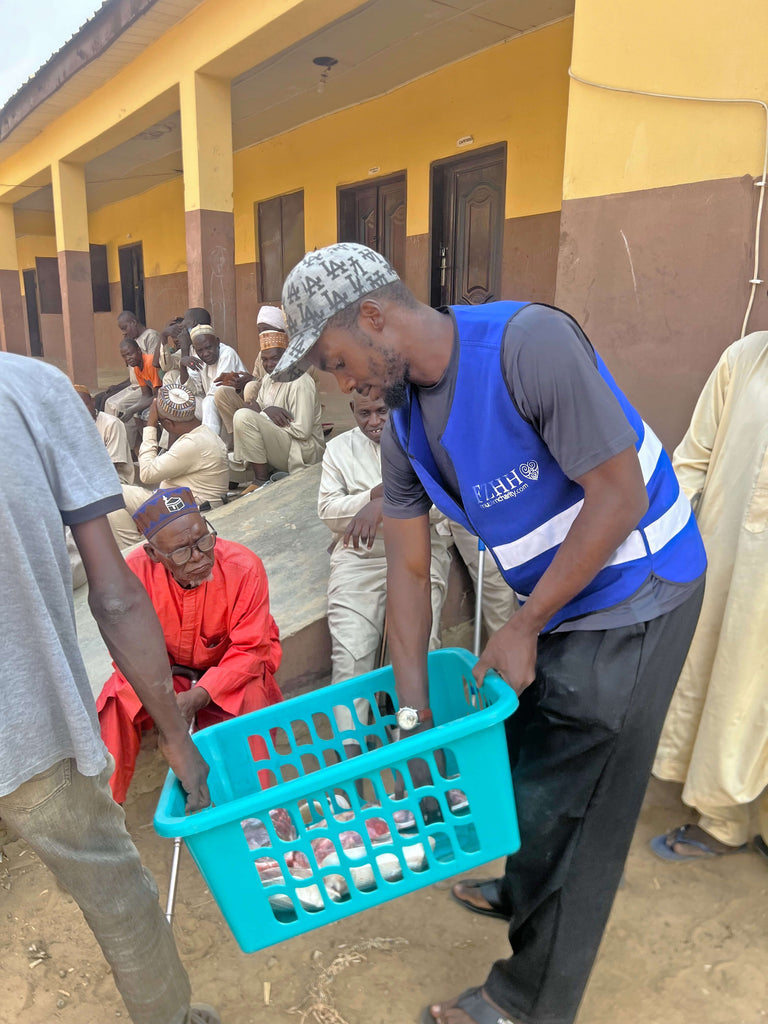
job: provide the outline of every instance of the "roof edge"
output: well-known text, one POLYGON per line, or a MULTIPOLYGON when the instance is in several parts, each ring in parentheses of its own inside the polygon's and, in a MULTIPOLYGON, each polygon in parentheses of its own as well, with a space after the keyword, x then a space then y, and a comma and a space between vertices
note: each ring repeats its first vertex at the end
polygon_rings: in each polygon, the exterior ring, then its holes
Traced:
POLYGON ((104 0, 103 4, 87 22, 61 47, 14 93, 0 110, 0 142, 4 142, 24 120, 51 97, 81 70, 105 53, 120 36, 156 4, 159 0, 104 0))

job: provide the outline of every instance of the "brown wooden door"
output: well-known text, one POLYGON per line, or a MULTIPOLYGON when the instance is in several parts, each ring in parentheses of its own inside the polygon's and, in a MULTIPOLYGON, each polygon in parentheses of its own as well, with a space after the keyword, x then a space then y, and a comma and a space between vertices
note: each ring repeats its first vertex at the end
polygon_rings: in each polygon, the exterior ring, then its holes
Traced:
POLYGON ((433 167, 432 305, 480 304, 500 299, 505 195, 505 153, 502 146, 442 164, 433 167))
POLYGON ((406 183, 405 174, 375 182, 339 189, 339 241, 359 242, 379 252, 387 258, 401 277, 405 274, 406 202, 406 183))

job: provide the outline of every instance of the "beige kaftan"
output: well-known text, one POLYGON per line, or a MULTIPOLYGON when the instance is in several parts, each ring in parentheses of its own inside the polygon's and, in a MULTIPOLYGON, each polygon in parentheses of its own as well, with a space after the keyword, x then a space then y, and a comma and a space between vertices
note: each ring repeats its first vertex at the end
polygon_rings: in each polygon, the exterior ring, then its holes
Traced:
POLYGON ((122 484, 133 484, 135 476, 133 457, 128 440, 125 424, 115 416, 99 411, 96 417, 96 426, 122 484))
POLYGON ((700 396, 687 434, 675 452, 673 462, 681 486, 693 504, 708 556, 706 591, 699 623, 662 734, 654 767, 657 777, 684 783, 683 800, 702 814, 702 827, 722 841, 735 846, 747 840, 749 832, 748 804, 760 796, 768 784, 768 650, 765 634, 768 623, 768 353, 768 332, 759 332, 736 342, 725 351, 700 396))
MULTIPOLYGON (((328 441, 323 461, 323 467, 318 499, 318 515, 333 534, 334 539, 328 588, 328 621, 332 639, 333 683, 375 669, 381 644, 386 602, 386 560, 382 530, 378 532, 372 548, 362 547, 357 551, 351 544, 346 549, 341 541, 349 522, 370 501, 370 491, 381 483, 381 463, 380 446, 366 437, 358 427, 328 441)), ((433 623, 429 649, 439 647, 439 627, 450 565, 450 536, 438 534, 434 522, 431 530, 432 552, 431 574, 433 623)), ((436 513, 438 523, 444 520, 436 513)))
POLYGON ((316 384, 309 374, 304 373, 293 381, 283 383, 275 382, 268 374, 263 377, 258 394, 258 403, 262 410, 274 406, 284 409, 294 417, 288 427, 277 427, 263 411, 258 413, 248 408, 238 409, 233 416, 235 458, 241 462, 268 463, 278 470, 292 472, 305 466, 315 464, 321 460, 325 446, 321 417, 321 405, 316 384))

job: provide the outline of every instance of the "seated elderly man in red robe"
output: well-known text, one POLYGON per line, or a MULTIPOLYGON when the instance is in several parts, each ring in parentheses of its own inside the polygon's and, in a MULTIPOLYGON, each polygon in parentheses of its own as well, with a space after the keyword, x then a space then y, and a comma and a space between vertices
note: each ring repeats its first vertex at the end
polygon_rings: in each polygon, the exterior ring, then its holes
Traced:
MULTIPOLYGON (((271 705, 283 699, 274 677, 282 657, 278 631, 269 609, 268 580, 261 560, 245 546, 221 539, 201 515, 187 487, 156 491, 137 511, 133 518, 147 542, 127 555, 126 562, 146 588, 161 624, 174 677, 177 703, 185 718, 200 728, 271 705)), ((154 724, 125 677, 116 669, 101 691, 97 704, 102 738, 115 759, 116 767, 110 783, 116 802, 123 803, 133 774, 142 732, 154 724)), ((254 757, 267 757, 264 743, 255 737, 251 740, 254 757)))

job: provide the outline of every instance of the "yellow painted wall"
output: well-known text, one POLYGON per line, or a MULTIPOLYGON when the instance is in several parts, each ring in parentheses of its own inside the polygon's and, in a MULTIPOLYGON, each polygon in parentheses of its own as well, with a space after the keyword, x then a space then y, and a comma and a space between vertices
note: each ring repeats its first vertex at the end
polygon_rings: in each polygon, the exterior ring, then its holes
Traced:
POLYGON ((567 67, 570 60, 572 21, 568 19, 451 65, 387 95, 311 123, 235 154, 234 173, 236 263, 251 263, 256 257, 253 202, 304 188, 305 248, 327 245, 337 240, 336 186, 369 179, 369 168, 379 166, 379 176, 407 170, 407 235, 426 234, 429 229, 430 162, 503 141, 508 142, 506 218, 560 210, 568 93, 567 67), (456 140, 464 135, 474 136, 474 145, 457 150, 456 140))
POLYGON ((104 207, 89 214, 90 243, 107 245, 109 281, 119 281, 118 247, 142 242, 145 278, 186 271, 186 249, 183 181, 180 177, 139 195, 104 207))
MULTIPOLYGON (((572 66, 574 73, 589 80, 633 89, 685 95, 768 100, 768 62, 765 43, 768 38, 768 4, 763 0, 740 0, 735 4, 709 0, 576 0, 572 66)), ((698 103, 611 93, 573 82, 571 86, 564 182, 564 199, 587 197, 762 172, 766 115, 758 105, 698 103)))
POLYGON ((27 235, 16 238, 18 265, 20 271, 27 269, 35 269, 35 257, 57 257, 56 239, 52 236, 27 235))

